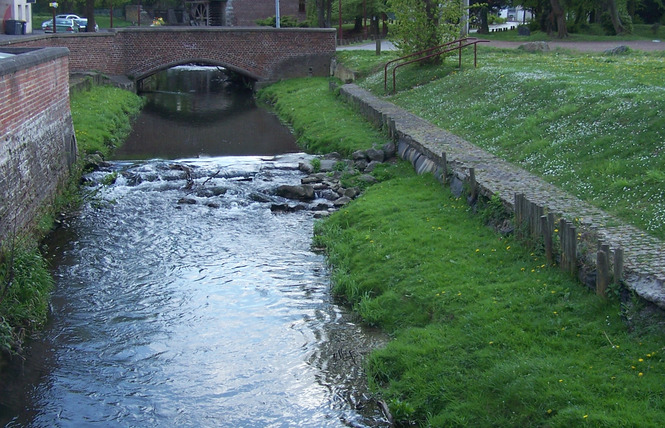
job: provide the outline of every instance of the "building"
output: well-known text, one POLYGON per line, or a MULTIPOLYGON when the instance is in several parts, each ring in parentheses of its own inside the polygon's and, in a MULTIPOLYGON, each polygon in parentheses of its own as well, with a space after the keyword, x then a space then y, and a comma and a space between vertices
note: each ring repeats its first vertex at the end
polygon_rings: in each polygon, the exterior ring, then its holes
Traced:
POLYGON ((499 10, 499 17, 504 18, 509 22, 515 22, 524 23, 528 22, 533 19, 533 15, 531 11, 523 9, 520 5, 515 7, 507 8, 499 10))
MULTIPOLYGON (((276 15, 276 0, 228 0, 227 13, 230 19, 229 25, 242 27, 245 26, 256 26, 256 20, 272 17, 276 15)), ((289 16, 295 18, 299 21, 305 21, 306 17, 305 0, 279 0, 280 12, 280 17, 289 16)))
POLYGON ((3 34, 13 34, 32 33, 32 4, 36 0, 0 0, 0 11, 2 11, 2 30, 3 34))

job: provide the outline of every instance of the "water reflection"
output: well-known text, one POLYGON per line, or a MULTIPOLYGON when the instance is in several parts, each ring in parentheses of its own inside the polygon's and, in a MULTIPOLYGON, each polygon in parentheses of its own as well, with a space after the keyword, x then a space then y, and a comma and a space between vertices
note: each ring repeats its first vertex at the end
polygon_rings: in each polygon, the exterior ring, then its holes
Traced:
POLYGON ((142 95, 146 100, 146 105, 133 127, 133 131, 122 148, 117 151, 115 156, 119 159, 146 159, 156 157, 171 159, 185 157, 250 155, 256 154, 270 155, 300 151, 287 127, 283 126, 275 115, 256 105, 250 89, 230 81, 224 71, 210 67, 182 66, 173 68, 152 77, 152 81, 144 83, 142 95))

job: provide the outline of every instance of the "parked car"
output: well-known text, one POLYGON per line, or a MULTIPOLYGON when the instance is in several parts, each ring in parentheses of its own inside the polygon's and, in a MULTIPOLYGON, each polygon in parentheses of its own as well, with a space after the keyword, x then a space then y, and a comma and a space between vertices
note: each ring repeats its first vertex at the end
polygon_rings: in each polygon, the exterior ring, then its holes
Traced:
MULTIPOLYGON (((55 16, 56 19, 75 19, 77 20, 81 18, 77 15, 73 14, 60 14, 55 16)), ((52 19, 45 21, 41 24, 42 30, 45 30, 47 25, 52 25, 52 19)))
MULTIPOLYGON (((87 27, 88 19, 86 18, 78 18, 77 20, 79 27, 79 31, 81 32, 85 32, 87 31, 87 27)), ((95 22, 95 27, 94 31, 96 32, 99 31, 99 27, 95 22)))
MULTIPOLYGON (((75 33, 79 32, 79 26, 77 20, 73 19, 62 19, 56 18, 56 33, 75 33)), ((44 33, 53 33, 53 26, 52 22, 48 22, 44 29, 44 33)))

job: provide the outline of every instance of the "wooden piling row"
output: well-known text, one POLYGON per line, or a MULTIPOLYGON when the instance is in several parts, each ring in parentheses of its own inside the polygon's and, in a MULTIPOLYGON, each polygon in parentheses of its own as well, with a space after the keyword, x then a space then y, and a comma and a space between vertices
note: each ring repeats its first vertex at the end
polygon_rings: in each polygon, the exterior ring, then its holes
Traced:
MULTIPOLYGON (((545 207, 536 203, 529 201, 524 194, 514 194, 514 216, 516 237, 521 240, 542 238, 547 264, 554 264, 557 259, 554 236, 556 230, 554 221, 558 218, 559 251, 558 258, 560 269, 575 276, 578 268, 578 244, 577 229, 573 223, 552 212, 546 212, 545 207)), ((600 295, 606 295, 606 289, 610 283, 619 284, 622 279, 623 271, 623 248, 616 248, 613 252, 608 244, 599 242, 596 260, 596 292, 600 295)))

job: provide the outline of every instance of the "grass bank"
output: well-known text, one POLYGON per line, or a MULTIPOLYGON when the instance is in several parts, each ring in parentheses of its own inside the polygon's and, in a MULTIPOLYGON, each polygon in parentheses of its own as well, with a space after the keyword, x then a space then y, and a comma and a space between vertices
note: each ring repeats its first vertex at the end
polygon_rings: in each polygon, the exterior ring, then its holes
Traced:
POLYGON ((370 148, 374 145, 381 145, 388 141, 387 136, 366 124, 365 120, 359 116, 355 110, 349 106, 339 103, 335 94, 328 90, 328 80, 324 78, 286 80, 265 88, 258 93, 258 99, 271 105, 283 120, 289 124, 297 139, 297 144, 304 149, 312 153, 338 152, 343 155, 350 156, 353 151, 370 148))
MULTIPOLYGON (((665 401, 662 386, 665 379, 665 334, 650 320, 644 320, 637 308, 625 312, 617 299, 603 300, 557 269, 546 264, 542 254, 535 253, 486 227, 483 221, 499 214, 491 202, 480 209, 481 215, 473 215, 464 201, 454 197, 430 175, 416 176, 409 164, 400 162, 381 171, 380 183, 367 189, 364 195, 316 226, 315 244, 325 246, 333 274, 334 293, 344 297, 367 323, 385 329, 394 338, 385 349, 375 351, 366 361, 369 381, 374 390, 384 398, 399 425, 444 426, 658 426, 665 401)), ((269 88, 282 111, 295 112, 323 97, 329 97, 327 85, 314 79, 298 79, 269 88)), ((329 116, 326 122, 338 129, 336 119, 329 116)), ((347 108, 335 98, 340 110, 347 108)))
MULTIPOLYGON (((492 153, 524 168, 572 194, 661 239, 665 239, 665 71, 664 52, 649 54, 634 52, 622 55, 583 54, 561 51, 540 54, 484 48, 479 50, 478 67, 472 68, 473 58, 464 57, 462 72, 456 70, 456 59, 447 59, 442 66, 402 68, 397 74, 397 94, 387 96, 388 100, 414 113, 492 153)), ((384 95, 384 79, 382 69, 359 84, 376 94, 384 95)), ((373 57, 371 52, 342 52, 341 61, 353 63, 361 56, 373 57)))
POLYGON ((39 242, 54 225, 55 217, 59 213, 76 207, 79 201, 78 185, 88 155, 94 153, 104 157, 125 138, 130 129, 131 118, 141 109, 142 101, 138 96, 130 92, 105 86, 94 86, 90 91, 78 92, 72 95, 71 102, 72 114, 79 152, 79 160, 73 171, 68 184, 60 190, 53 203, 45 207, 37 220, 35 229, 3 242, 0 251, 0 371, 3 360, 21 354, 24 341, 40 329, 47 320, 50 292, 53 284, 48 265, 40 253, 39 242))

